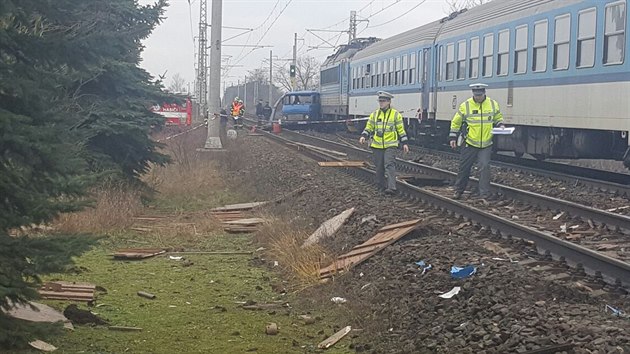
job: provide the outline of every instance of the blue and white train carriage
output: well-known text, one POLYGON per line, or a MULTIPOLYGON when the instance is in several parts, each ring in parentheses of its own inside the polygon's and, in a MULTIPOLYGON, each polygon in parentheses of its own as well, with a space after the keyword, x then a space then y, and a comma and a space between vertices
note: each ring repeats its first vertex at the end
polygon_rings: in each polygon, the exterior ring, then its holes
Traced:
POLYGON ((512 137, 497 137, 496 149, 521 155, 525 152, 537 157, 588 158, 606 158, 623 159, 627 152, 630 127, 630 64, 625 59, 628 20, 625 0, 495 0, 488 3, 375 43, 355 54, 350 63, 348 114, 352 117, 364 117, 370 114, 376 105, 374 97, 377 90, 387 90, 396 96, 394 103, 406 119, 410 135, 422 144, 443 143, 448 133, 450 120, 459 104, 471 96, 468 84, 479 82, 490 84, 489 95, 499 102, 507 124, 519 127, 512 137))

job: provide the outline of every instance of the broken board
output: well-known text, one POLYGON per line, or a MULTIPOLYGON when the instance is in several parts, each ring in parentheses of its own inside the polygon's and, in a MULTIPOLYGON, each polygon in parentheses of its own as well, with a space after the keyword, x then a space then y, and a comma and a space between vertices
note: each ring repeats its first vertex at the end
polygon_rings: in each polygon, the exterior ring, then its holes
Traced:
POLYGON ((350 208, 335 216, 322 223, 318 229, 306 239, 302 245, 302 247, 306 247, 310 245, 314 244, 318 242, 322 239, 332 236, 347 220, 354 212, 355 208, 350 208))
POLYGON ((319 167, 364 167, 366 162, 362 161, 326 161, 324 162, 318 162, 319 167))
POLYGON ((257 231, 259 226, 265 222, 265 219, 259 218, 247 218, 245 219, 240 219, 228 221, 223 222, 222 224, 224 231, 228 232, 237 233, 246 233, 253 232, 257 231))
POLYGON ((349 333, 350 333, 352 329, 351 326, 346 326, 325 340, 318 344, 318 348, 321 349, 325 349, 329 348, 335 344, 349 333))
POLYGON ((266 202, 260 202, 244 203, 228 205, 221 207, 214 208, 209 211, 213 212, 237 211, 241 211, 250 210, 259 206, 261 206, 267 204, 268 202, 264 201, 266 202))
POLYGON ((71 282, 57 281, 55 282, 46 282, 38 291, 40 295, 43 299, 66 300, 84 301, 89 302, 94 300, 96 286, 88 283, 77 283, 71 282))
POLYGON ((75 329, 69 319, 65 317, 62 313, 49 306, 39 303, 33 302, 29 302, 26 304, 9 302, 9 310, 0 309, 0 311, 11 317, 31 322, 46 322, 51 323, 62 322, 65 328, 70 329, 75 329))
POLYGON ((120 249, 112 256, 116 259, 143 259, 155 256, 167 252, 163 249, 153 249, 131 248, 126 249, 120 249))
POLYGON ((409 233, 418 227, 421 223, 421 219, 417 219, 396 224, 386 226, 380 229, 377 234, 365 242, 355 247, 349 252, 340 256, 330 265, 319 270, 320 278, 327 278, 333 276, 334 274, 343 272, 359 264, 409 233))

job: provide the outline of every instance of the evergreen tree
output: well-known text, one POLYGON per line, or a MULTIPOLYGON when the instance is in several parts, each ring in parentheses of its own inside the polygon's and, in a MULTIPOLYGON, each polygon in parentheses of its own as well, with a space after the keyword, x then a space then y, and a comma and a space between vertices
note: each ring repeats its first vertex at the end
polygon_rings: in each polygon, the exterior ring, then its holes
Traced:
MULTIPOLYGON (((9 301, 24 301, 35 297, 40 274, 59 270, 71 260, 71 255, 85 251, 86 239, 68 239, 63 248, 55 243, 62 239, 39 239, 9 237, 8 232, 11 228, 47 221, 59 213, 80 208, 77 198, 102 175, 108 174, 134 181, 153 163, 165 163, 165 157, 156 151, 157 146, 149 137, 150 129, 163 123, 161 117, 150 113, 147 108, 154 103, 167 99, 159 82, 152 82, 152 77, 138 66, 142 49, 141 41, 160 23, 167 0, 157 0, 154 5, 139 6, 136 0, 0 0, 0 308, 6 308, 9 301)), ((9 320, 0 313, 0 333, 8 334, 9 320)), ((15 342, 0 334, 0 346, 15 342)))

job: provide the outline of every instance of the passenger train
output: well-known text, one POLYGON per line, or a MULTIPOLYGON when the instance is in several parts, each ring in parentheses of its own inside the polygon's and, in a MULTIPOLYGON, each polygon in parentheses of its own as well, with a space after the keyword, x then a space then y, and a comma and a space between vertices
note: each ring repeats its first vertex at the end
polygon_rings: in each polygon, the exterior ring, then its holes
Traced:
POLYGON ((455 13, 445 18, 383 40, 362 39, 340 48, 323 63, 320 78, 321 119, 337 121, 365 118, 377 107, 375 96, 377 91, 384 90, 396 95, 392 104, 404 115, 409 136, 420 144, 442 144, 446 142, 451 120, 459 105, 471 96, 469 85, 478 82, 489 84, 488 95, 500 104, 506 125, 518 127, 512 136, 497 136, 494 146, 497 151, 512 151, 519 157, 526 153, 538 158, 595 158, 624 160, 625 166, 630 166, 628 133, 630 129, 630 63, 625 60, 625 49, 628 43, 626 0, 494 0, 489 3, 455 13))

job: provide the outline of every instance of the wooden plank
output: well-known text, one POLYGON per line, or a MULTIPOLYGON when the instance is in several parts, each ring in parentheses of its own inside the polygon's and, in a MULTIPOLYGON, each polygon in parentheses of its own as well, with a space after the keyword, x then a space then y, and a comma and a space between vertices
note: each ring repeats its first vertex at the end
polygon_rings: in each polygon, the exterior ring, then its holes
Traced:
POLYGON ((364 167, 366 162, 362 161, 327 161, 325 162, 318 162, 319 167, 364 167))
POLYGON ((333 274, 343 272, 359 264, 388 246, 400 239, 419 226, 421 221, 420 219, 418 219, 391 225, 381 228, 377 234, 365 242, 355 247, 345 254, 341 255, 330 265, 320 269, 319 274, 321 278, 329 277, 333 274))
POLYGON ((211 209, 211 213, 213 211, 239 211, 250 210, 257 207, 265 204, 269 202, 264 201, 266 202, 261 202, 243 203, 228 205, 211 209))
POLYGON ((417 224, 421 222, 423 220, 419 219, 414 219, 416 220, 413 220, 402 222, 395 224, 384 226, 383 228, 379 229, 379 232, 395 229, 402 227, 412 226, 417 224))
POLYGON ((167 252, 163 249, 152 249, 130 248, 125 249, 120 249, 116 251, 113 255, 114 258, 119 259, 142 259, 152 257, 167 252))
POLYGON ((324 238, 327 238, 331 236, 336 233, 338 229, 342 226, 353 213, 356 208, 350 208, 335 216, 322 223, 318 229, 305 240, 301 247, 305 247, 313 244, 324 238))
POLYGON ((267 220, 260 218, 248 218, 244 219, 240 219, 227 221, 223 222, 223 224, 231 225, 235 225, 252 226, 259 225, 265 222, 267 220))
POLYGON ((63 292, 51 291, 43 291, 39 291, 40 296, 44 299, 70 300, 86 301, 90 301, 94 300, 94 292, 87 292, 83 293, 77 292, 67 292, 61 291, 63 292))
POLYGON ((329 348, 335 344, 339 341, 349 333, 350 333, 352 329, 351 326, 346 326, 325 340, 318 344, 318 348, 321 349, 325 349, 329 348))

